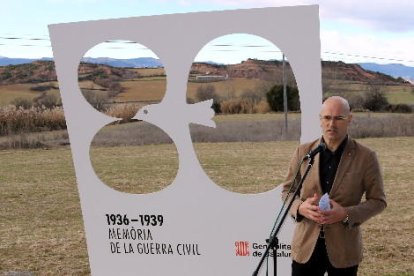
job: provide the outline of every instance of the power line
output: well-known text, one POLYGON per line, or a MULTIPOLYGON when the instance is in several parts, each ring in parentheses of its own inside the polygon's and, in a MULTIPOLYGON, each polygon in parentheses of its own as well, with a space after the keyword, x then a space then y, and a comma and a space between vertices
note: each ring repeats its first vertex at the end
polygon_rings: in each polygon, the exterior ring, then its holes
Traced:
POLYGON ((405 62, 414 63, 414 60, 409 60, 393 58, 380 57, 376 56, 371 56, 356 54, 350 54, 339 52, 332 52, 324 51, 326 52, 321 52, 327 54, 332 54, 342 56, 354 57, 363 58, 375 59, 382 60, 394 61, 401 62, 405 62))
MULTIPOLYGON (((355 58, 360 58, 378 60, 394 62, 410 63, 414 63, 414 60, 390 57, 386 57, 367 55, 360 54, 339 52, 333 51, 323 51, 322 54, 337 56, 355 58)), ((1 36, 0 40, 13 41, 23 40, 34 41, 50 41, 47 37, 32 37, 10 36, 1 36)), ((258 48, 275 47, 272 45, 243 44, 239 45, 235 44, 215 44, 211 47, 223 47, 246 48, 258 48)), ((52 46, 50 44, 46 45, 24 44, 16 44, 0 43, 0 46, 7 46, 36 47, 45 47, 49 48, 52 46)), ((111 43, 120 44, 139 44, 138 42, 125 40, 109 40, 102 42, 104 43, 113 44, 111 43)), ((283 53, 279 50, 263 50, 259 52, 266 52, 283 53)), ((220 50, 213 50, 216 51, 231 52, 235 52, 239 50, 226 50, 222 49, 220 50)), ((114 47, 107 47, 113 49, 127 49, 120 46, 114 47)), ((141 50, 149 50, 145 47, 142 47, 141 50)))

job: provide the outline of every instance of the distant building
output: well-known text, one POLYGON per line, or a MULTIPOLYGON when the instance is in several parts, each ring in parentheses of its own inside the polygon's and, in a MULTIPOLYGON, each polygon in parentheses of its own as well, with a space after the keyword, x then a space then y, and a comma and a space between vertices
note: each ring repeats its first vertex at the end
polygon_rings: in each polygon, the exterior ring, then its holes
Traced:
POLYGON ((198 82, 210 82, 223 81, 228 79, 228 75, 226 74, 225 76, 219 75, 199 75, 195 76, 195 81, 198 82))

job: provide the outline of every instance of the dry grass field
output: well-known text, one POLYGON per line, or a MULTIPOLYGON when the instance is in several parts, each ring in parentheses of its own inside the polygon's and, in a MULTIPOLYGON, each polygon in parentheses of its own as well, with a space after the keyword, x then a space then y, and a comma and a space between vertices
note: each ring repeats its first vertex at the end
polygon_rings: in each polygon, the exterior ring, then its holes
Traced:
MULTIPOLYGON (((383 86, 379 88, 379 91, 383 92, 389 103, 390 104, 403 104, 414 105, 414 93, 413 87, 406 86, 400 85, 389 85, 387 86, 383 86)), ((366 84, 355 82, 354 83, 345 81, 334 81, 324 92, 324 96, 337 95, 343 93, 346 98, 352 95, 363 95, 363 93, 360 93, 368 91, 373 88, 366 84)))
MULTIPOLYGON (((14 275, 7 272, 28 272, 32 275, 89 275, 88 262, 78 195, 70 151, 66 146, 48 150, 0 150, 0 275, 14 275)), ((358 140, 376 150, 384 172, 385 186, 388 202, 388 207, 383 213, 364 224, 365 257, 360 269, 360 275, 384 275, 391 276, 414 275, 414 240, 412 236, 414 232, 414 202, 411 191, 414 174, 412 168, 412 157, 414 153, 414 137, 395 137, 362 139, 358 140)), ((230 190, 246 193, 268 190, 283 179, 287 163, 297 143, 293 141, 288 142, 232 143, 197 143, 195 146, 201 163, 206 172, 219 184, 230 190)), ((149 179, 144 181, 153 185, 139 188, 143 192, 159 189, 174 177, 176 169, 176 153, 171 145, 150 145, 107 148, 94 147, 92 154, 95 168, 106 174, 103 178, 113 175, 123 175, 124 189, 137 190, 132 184, 134 180, 149 179), (161 164, 164 174, 159 176, 159 167, 147 164, 161 164), (137 174, 136 169, 146 167, 137 174), (146 158, 136 158, 144 154, 146 158)))
POLYGON ((29 84, 15 84, 13 85, 6 85, 0 86, 0 106, 5 106, 10 104, 17 98, 22 98, 30 100, 32 100, 41 94, 42 93, 36 92, 34 92, 30 90, 31 85, 29 84))
MULTIPOLYGON (((39 86, 45 85, 49 86, 58 87, 58 83, 55 81, 49 81, 51 82, 37 83, 33 84, 33 83, 16 84, 6 85, 0 85, 0 107, 9 105, 13 104, 14 100, 19 99, 24 99, 29 101, 33 101, 44 93, 36 91, 30 89, 39 86)), ((47 94, 51 94, 60 99, 60 93, 58 89, 53 89, 47 90, 47 94)), ((88 84, 88 87, 91 87, 91 84, 88 84)))
MULTIPOLYGON (((139 74, 139 78, 119 82, 123 89, 123 91, 110 100, 117 102, 158 102, 164 97, 166 90, 166 83, 168 79, 163 68, 144 68, 140 69, 130 69, 139 74)), ((201 86, 212 85, 217 95, 224 99, 240 97, 245 91, 253 91, 257 93, 262 93, 263 88, 270 85, 270 82, 252 78, 233 78, 229 80, 206 83, 189 81, 187 85, 187 91, 175 91, 180 95, 184 92, 189 99, 196 100, 196 95, 197 89, 201 86)), ((55 80, 42 83, 35 83, 4 85, 0 85, 0 107, 10 104, 17 98, 21 98, 32 101, 43 93, 30 90, 36 86, 51 85, 58 88, 58 84, 55 80)), ((328 85, 323 89, 326 95, 336 94, 353 95, 357 95, 370 90, 370 86, 365 83, 331 79, 327 81, 328 85)), ((390 104, 414 104, 414 96, 413 87, 405 85, 384 85, 379 88, 387 98, 390 104)), ((80 81, 79 85, 81 89, 102 89, 104 88, 91 81, 80 81)), ((58 89, 51 89, 47 93, 60 97, 58 89)))
MULTIPOLYGON (((0 173, 0 276, 47 275, 89 275, 88 261, 78 193, 70 149, 61 145, 68 144, 68 136, 65 130, 8 135, 0 137, 0 173), (39 149, 13 150, 18 147, 39 147, 39 149)), ((414 115, 408 114, 357 113, 351 132, 353 137, 384 136, 402 136, 389 138, 368 138, 359 140, 376 150, 384 171, 385 185, 389 206, 384 212, 364 225, 365 257, 360 269, 360 275, 370 275, 403 276, 414 275, 414 243, 413 237, 414 202, 411 192, 413 175, 412 164, 414 150, 414 115)), ((300 114, 295 113, 289 114, 289 136, 283 134, 283 114, 269 113, 265 114, 241 114, 216 116, 217 128, 213 129, 196 126, 191 128, 196 153, 204 170, 219 185, 231 191, 243 193, 256 193, 270 190, 283 180, 289 159, 298 142, 273 140, 298 140, 300 125, 300 114)), ((99 177, 109 185, 122 191, 137 193, 147 193, 157 191, 168 185, 174 179, 178 165, 178 155, 173 144, 165 144, 169 137, 153 127, 141 122, 106 126, 95 138, 91 153, 92 163, 99 177)), ((163 68, 155 69, 134 69, 142 78, 122 82, 123 91, 115 97, 115 102, 159 102, 165 94, 166 82, 163 68)), ((211 83, 219 96, 226 97, 237 97, 247 90, 256 90, 264 85, 256 79, 232 79, 211 83)), ((15 98, 34 99, 42 94, 29 89, 35 85, 52 84, 57 87, 57 82, 33 84, 17 84, 0 86, 0 107, 12 103, 15 98)), ((391 104, 414 103, 414 92, 405 86, 388 86, 384 92, 391 104)), ((340 92, 359 93, 368 89, 366 85, 339 81, 334 85, 340 92)), ((198 87, 207 84, 190 82, 187 86, 187 97, 194 100, 198 87)), ((86 89, 104 89, 91 81, 79 82, 80 87, 86 89)), ((59 94, 58 89, 50 89, 48 93, 59 94)))
POLYGON ((124 88, 124 92, 120 93, 115 99, 116 102, 134 102, 138 101, 149 102, 160 102, 164 96, 166 92, 166 82, 165 78, 157 78, 153 79, 143 78, 145 79, 130 81, 125 81, 121 83, 124 88))
MULTIPOLYGON (((121 102, 142 101, 159 102, 165 94, 166 90, 166 77, 147 77, 145 78, 129 81, 124 81, 120 84, 126 89, 116 97, 115 101, 121 102)), ((210 85, 214 86, 218 95, 224 98, 239 97, 244 91, 249 90, 255 91, 259 87, 263 85, 263 81, 256 79, 232 79, 223 81, 208 83, 204 83, 188 82, 186 94, 188 98, 196 100, 196 92, 199 86, 203 86, 210 85)), ((181 95, 182 91, 178 91, 181 95)))

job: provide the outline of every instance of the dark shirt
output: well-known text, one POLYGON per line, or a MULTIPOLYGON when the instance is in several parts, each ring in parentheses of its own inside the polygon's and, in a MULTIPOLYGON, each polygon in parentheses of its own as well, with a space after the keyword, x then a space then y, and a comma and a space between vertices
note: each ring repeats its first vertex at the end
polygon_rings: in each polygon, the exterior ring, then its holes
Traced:
POLYGON ((325 151, 321 152, 320 159, 320 164, 319 169, 321 185, 322 190, 323 194, 329 193, 332 187, 333 183, 335 179, 336 172, 339 164, 346 144, 349 137, 346 137, 342 142, 335 152, 330 151, 328 148, 325 151))

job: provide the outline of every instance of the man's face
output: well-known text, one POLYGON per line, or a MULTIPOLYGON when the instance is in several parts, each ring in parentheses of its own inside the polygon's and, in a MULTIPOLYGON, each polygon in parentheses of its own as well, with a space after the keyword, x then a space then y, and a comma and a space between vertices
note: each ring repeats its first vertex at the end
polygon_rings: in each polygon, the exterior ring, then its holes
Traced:
POLYGON ((324 140, 329 143, 338 143, 342 141, 346 136, 348 131, 348 127, 350 124, 352 116, 344 107, 340 101, 336 100, 328 100, 324 104, 321 111, 320 115, 321 127, 323 134, 324 140))

